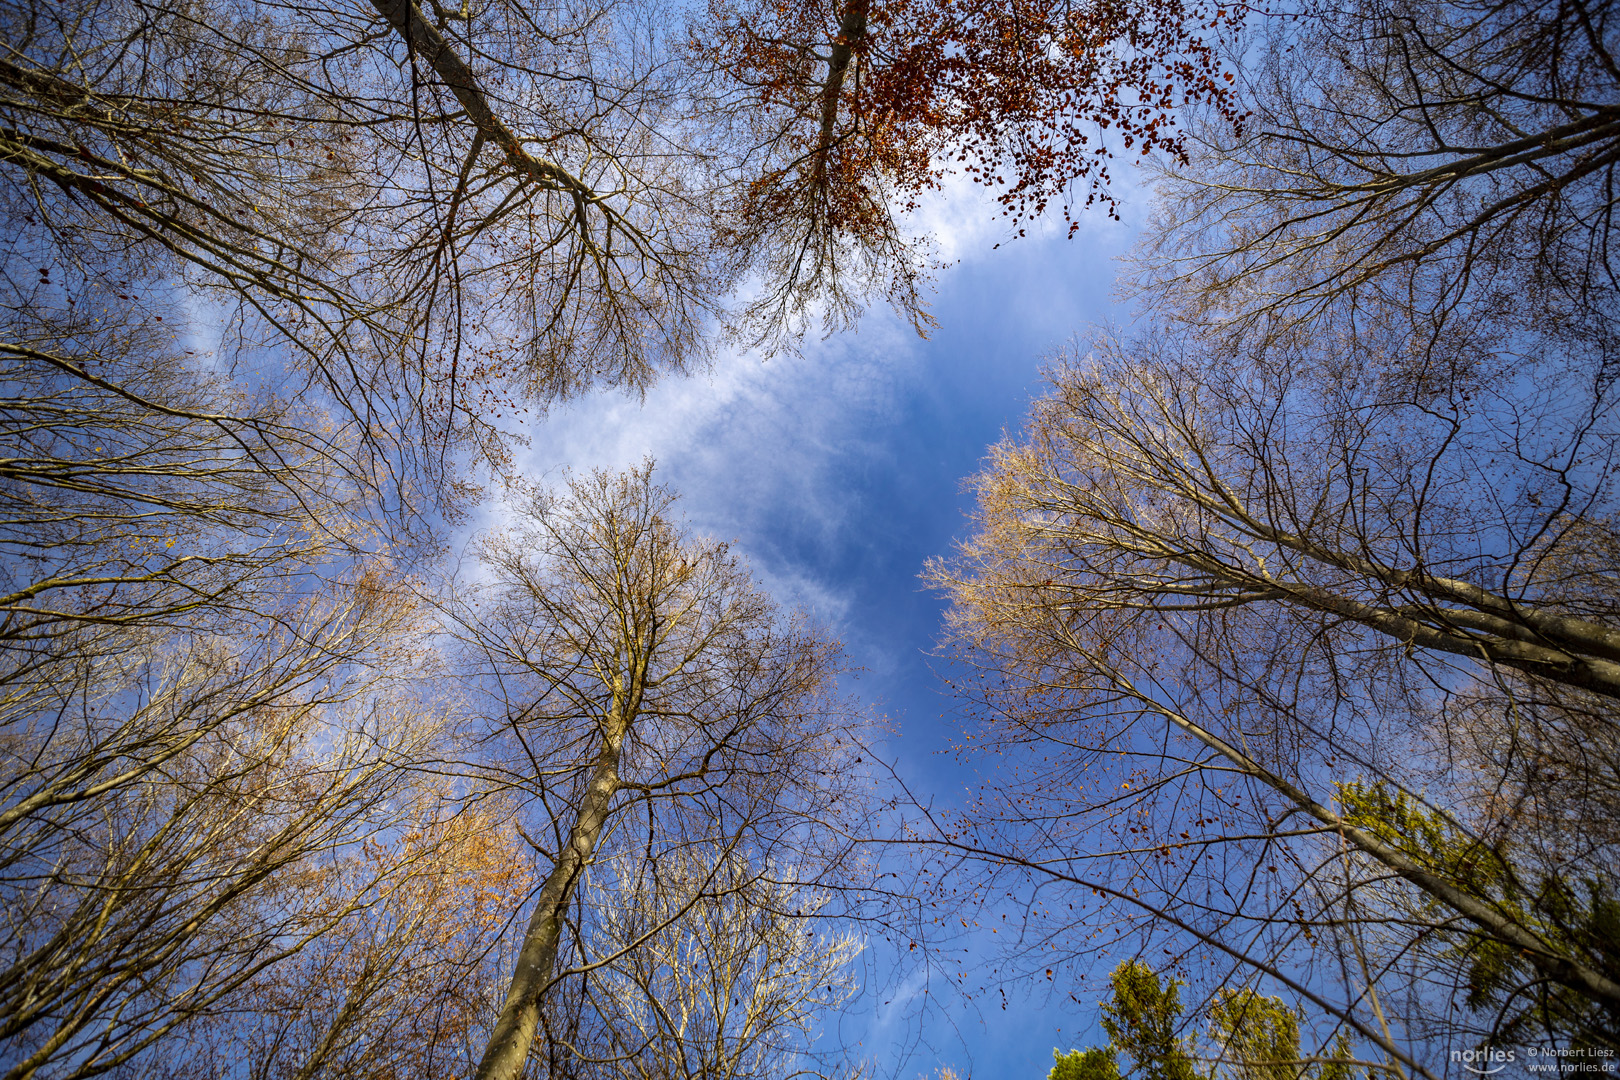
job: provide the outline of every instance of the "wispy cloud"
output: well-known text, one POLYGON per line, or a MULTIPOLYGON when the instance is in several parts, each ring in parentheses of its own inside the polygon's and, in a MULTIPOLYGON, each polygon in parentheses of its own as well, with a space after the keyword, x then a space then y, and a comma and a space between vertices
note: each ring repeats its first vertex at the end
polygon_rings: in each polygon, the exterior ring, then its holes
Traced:
MULTIPOLYGON (((953 528, 952 496, 958 479, 997 432, 979 429, 984 404, 996 402, 995 425, 1017 421, 1039 357, 1087 316, 1076 311, 1076 296, 1105 297, 1109 254, 1119 250, 1127 230, 1094 214, 1074 242, 1063 241, 1061 225, 995 250, 1008 236, 1007 224, 989 191, 958 177, 927 199, 910 223, 935 237, 942 260, 958 263, 941 274, 940 332, 925 343, 902 321, 881 307, 870 310, 856 332, 806 342, 801 353, 772 358, 722 351, 707 373, 657 384, 643 401, 617 393, 597 393, 557 408, 531 428, 514 464, 530 481, 558 482, 564 469, 620 469, 650 457, 658 462, 660 478, 682 493, 681 508, 700 532, 737 542, 763 583, 784 603, 805 608, 838 633, 872 674, 914 663, 929 639, 898 641, 891 620, 872 618, 873 588, 895 595, 878 603, 908 605, 922 557, 946 547, 942 536, 929 551, 901 554, 888 548, 914 539, 916 515, 933 512, 953 528), (944 461, 946 444, 960 448, 952 461, 944 461), (879 586, 870 575, 881 572, 894 579, 879 586)), ((505 512, 495 504, 484 524, 498 524, 505 512)))
MULTIPOLYGON (((619 469, 650 457, 657 461, 661 478, 682 493, 682 509, 700 532, 738 541, 760 575, 783 602, 807 607, 822 621, 842 621, 851 599, 831 581, 817 580, 803 566, 807 556, 835 549, 857 523, 859 487, 845 475, 855 462, 870 468, 887 468, 883 431, 899 417, 905 399, 919 375, 919 341, 909 329, 887 313, 873 311, 857 333, 807 342, 801 354, 768 359, 732 352, 721 353, 707 373, 660 383, 642 401, 616 393, 599 393, 558 408, 528 432, 530 445, 520 448, 515 463, 521 476, 543 483, 559 481, 564 470, 619 469)), ((505 512, 498 504, 489 508, 489 523, 497 523, 505 512)))

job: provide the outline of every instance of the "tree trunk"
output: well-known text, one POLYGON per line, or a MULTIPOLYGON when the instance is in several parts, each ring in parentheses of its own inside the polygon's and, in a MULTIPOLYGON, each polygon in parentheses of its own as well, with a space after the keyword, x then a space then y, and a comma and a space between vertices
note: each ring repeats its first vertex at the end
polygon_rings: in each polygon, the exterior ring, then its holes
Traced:
POLYGON ((819 186, 826 181, 826 158, 833 145, 839 98, 855 48, 865 37, 868 7, 868 0, 853 0, 840 20, 839 33, 833 44, 827 76, 823 86, 821 105, 821 128, 814 166, 815 182, 819 186))
POLYGON ((579 808, 579 814, 569 840, 544 884, 526 932, 505 1003, 475 1075, 475 1080, 514 1080, 521 1075, 538 1025, 541 994, 550 979, 566 908, 603 829, 620 782, 618 768, 623 741, 629 725, 622 715, 615 716, 607 729, 592 779, 579 808))

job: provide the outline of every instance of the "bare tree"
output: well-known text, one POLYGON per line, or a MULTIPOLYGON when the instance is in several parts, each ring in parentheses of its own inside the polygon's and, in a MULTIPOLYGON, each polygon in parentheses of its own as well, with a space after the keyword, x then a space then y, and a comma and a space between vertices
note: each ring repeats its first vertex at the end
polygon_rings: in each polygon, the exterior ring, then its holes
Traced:
POLYGON ((388 541, 377 538, 376 490, 355 440, 320 409, 240 385, 116 300, 96 315, 32 308, 13 313, 11 339, 0 344, 0 372, 11 391, 0 412, 8 453, 0 480, 0 583, 0 640, 18 656, 66 656, 77 648, 74 636, 197 625, 199 620, 269 614, 324 565, 334 568, 357 555, 383 556, 388 541))
POLYGON ((240 1009, 244 993, 284 959, 362 910, 378 876, 334 892, 323 866, 346 861, 367 839, 412 817, 408 765, 431 745, 436 724, 374 677, 365 661, 399 661, 410 647, 400 632, 414 605, 396 591, 362 580, 340 595, 293 600, 282 626, 268 625, 232 640, 206 624, 190 632, 78 634, 70 658, 8 670, 3 768, 5 808, 0 820, 0 885, 5 897, 7 949, 0 1014, 8 1076, 92 1076, 133 1061, 153 1045, 218 1010, 240 1009))
MULTIPOLYGON (((1268 979, 1331 1013, 1397 1071, 1438 1072, 1432 1040, 1557 1038, 1611 1045, 1620 1003, 1611 925, 1620 734, 1615 725, 1614 446, 1612 391, 1605 379, 1574 387, 1551 357, 1513 382, 1442 405, 1350 342, 1238 357, 1183 331, 1103 336, 1056 368, 1022 438, 998 445, 981 477, 977 535, 930 575, 953 599, 951 638, 983 675, 965 687, 998 738, 1027 743, 1045 755, 1004 799, 987 802, 952 849, 1019 864, 1038 880, 1076 884, 1163 936, 1177 964, 1193 949, 1226 961, 1211 978, 1268 979)), ((1032 908, 1031 926, 1074 920, 1049 889, 1032 908)))
MULTIPOLYGON (((420 661, 417 603, 396 579, 414 553, 383 501, 387 485, 357 433, 310 399, 294 400, 231 369, 230 353, 180 336, 185 307, 160 283, 122 281, 66 290, 47 273, 5 283, 0 369, 9 392, 0 414, 6 450, 0 483, 0 877, 7 919, 0 1034, 7 1075, 75 1076, 190 1068, 187 1052, 214 1041, 238 1049, 248 1009, 274 1014, 267 988, 294 977, 306 947, 316 954, 387 906, 416 855, 390 863, 361 854, 368 842, 409 824, 432 830, 448 803, 423 791, 409 765, 433 746, 442 722, 403 683, 420 661)), ((260 1065, 292 1075, 301 1066, 292 1040, 260 1065)), ((335 1015, 329 1028, 340 1044, 364 1029, 363 1016, 335 1015)), ((116 274, 114 252, 89 252, 85 260, 116 274)), ((14 272, 27 239, 15 240, 6 265, 14 272)))
MULTIPOLYGON (((0 716, 0 884, 10 920, 0 1035, 17 1077, 184 1068, 181 1047, 212 1046, 266 1078, 387 1068, 433 1076, 442 1038, 480 1038, 500 927, 445 944, 440 920, 463 913, 469 844, 445 818, 461 789, 424 777, 449 707, 419 700, 408 684, 426 650, 402 581, 425 566, 442 520, 469 505, 468 462, 501 466, 511 413, 606 385, 643 391, 659 373, 691 367, 729 286, 757 265, 714 242, 727 191, 741 182, 736 150, 695 119, 711 95, 682 59, 677 18, 655 4, 322 4, 17 0, 0 8, 0 375, 10 392, 0 412, 0 716)), ((636 691, 612 751, 642 769, 582 818, 638 802, 651 806, 672 851, 697 842, 809 869, 837 864, 843 840, 794 832, 803 818, 838 821, 839 776, 833 647, 776 616, 719 548, 685 548, 658 525, 656 542, 702 563, 703 581, 656 553, 657 600, 678 608, 643 644, 677 666, 636 691)), ((551 658, 531 657, 530 696, 513 750, 543 756, 495 774, 556 825, 591 740, 546 742, 563 721, 551 658)), ((566 911, 580 863, 564 826, 549 839, 548 919, 566 911)), ((512 821, 483 800, 494 829, 512 821)), ((571 600, 534 601, 557 616, 571 600)))
POLYGON ((507 997, 477 1075, 510 1079, 524 1069, 547 991, 564 976, 570 914, 589 866, 609 828, 647 828, 635 847, 648 861, 679 859, 686 850, 715 852, 717 876, 733 853, 803 873, 807 885, 849 861, 847 815, 859 813, 862 774, 849 766, 860 718, 835 696, 837 646, 778 613, 724 544, 688 539, 671 513, 672 493, 654 484, 647 464, 622 476, 597 473, 571 481, 565 490, 532 494, 517 530, 485 539, 479 553, 494 582, 471 592, 452 610, 474 677, 489 689, 485 766, 489 781, 522 796, 543 875, 507 997))
POLYGON ((1135 281, 1153 311, 1140 336, 1102 333, 1059 364, 1022 437, 1003 441, 980 478, 977 536, 931 576, 954 600, 950 639, 978 673, 960 685, 999 738, 1028 744, 1027 770, 936 839, 960 858, 1022 868, 1032 896, 1027 940, 1051 951, 1117 948, 1133 926, 1150 962, 1202 978, 1206 1011, 1218 1010, 1223 982, 1278 988, 1335 1016, 1343 1031, 1317 1033, 1320 1057, 1346 1032, 1394 1072, 1440 1073, 1451 1048, 1543 1038, 1613 1046, 1620 989, 1613 933, 1617 749, 1613 355, 1615 281, 1606 250, 1613 203, 1613 27, 1603 5, 1439 2, 1300 6, 1286 13, 1250 13, 1234 62, 1245 123, 1194 116, 1185 160, 1161 155, 1159 209, 1135 281), (1074 913, 1099 900, 1108 912, 1080 943, 1074 913))
POLYGON ((583 955, 589 957, 583 991, 603 1021, 606 1046, 576 1048, 581 1057, 594 1058, 610 1075, 647 1080, 688 1077, 744 1078, 842 1075, 835 1056, 815 1052, 815 1025, 855 993, 851 964, 862 946, 849 931, 825 933, 818 916, 831 897, 793 882, 790 868, 751 867, 734 851, 716 859, 696 848, 652 864, 628 852, 598 865, 584 884, 583 904, 595 913, 583 955))
MULTIPOLYGON (((412 956, 411 941, 434 938, 434 907, 420 869, 459 845, 444 818, 460 789, 423 778, 444 716, 405 689, 423 647, 402 583, 432 555, 439 515, 466 508, 468 461, 501 466, 510 414, 604 385, 643 391, 657 374, 695 364, 727 288, 756 265, 714 242, 726 191, 742 182, 736 152, 695 119, 711 96, 678 50, 679 20, 656 4, 329 4, 21 1, 0 6, 0 361, 7 387, 0 472, 0 688, 5 724, 0 825, 11 950, 0 1033, 18 1076, 180 1067, 179 1045, 219 1047, 264 1077, 387 1067, 434 1073, 401 1049, 401 1028, 471 1039, 490 1020, 447 970, 484 985, 500 934, 412 956)), ((836 649, 775 614, 718 547, 687 547, 660 524, 650 532, 654 622, 642 660, 676 667, 635 673, 611 749, 641 770, 589 805, 579 824, 592 843, 610 809, 649 804, 671 852, 698 842, 808 870, 837 864, 844 846, 835 829, 805 836, 800 815, 835 824, 853 774, 833 774, 842 706, 830 696, 836 649)), ((547 743, 568 718, 552 657, 529 656, 519 735, 493 779, 533 796, 524 822, 553 824, 541 923, 567 913, 581 861, 560 815, 601 756, 588 733, 547 743)), ((523 1010, 553 973, 526 955, 519 970, 523 1010)), ((559 619, 580 592, 530 599, 559 619)))
POLYGON ((1448 0, 1444 2, 1303 3, 1287 13, 1251 14, 1236 86, 1247 116, 1239 134, 1221 117, 1191 118, 1187 160, 1162 160, 1159 222, 1138 281, 1158 303, 1189 308, 1196 319, 1255 334, 1332 320, 1339 332, 1355 333, 1383 318, 1421 318, 1434 345, 1444 350, 1448 336, 1467 335, 1481 307, 1510 311, 1515 333, 1551 333, 1570 344, 1600 336, 1611 355, 1616 279, 1609 238, 1615 210, 1614 171, 1620 152, 1616 26, 1606 3, 1448 0))
POLYGON ((644 389, 659 370, 681 370, 699 353, 700 324, 726 289, 703 242, 709 224, 702 156, 683 147, 676 109, 683 99, 656 12, 626 4, 547 8, 488 4, 441 30, 413 4, 321 6, 85 3, 11 5, 4 11, 7 210, 19 231, 12 253, 28 270, 56 268, 55 288, 129 294, 131 282, 205 298, 231 324, 236 349, 281 351, 274 362, 358 422, 356 433, 406 485, 437 475, 429 491, 454 500, 451 449, 500 457, 498 429, 485 414, 513 396, 540 404, 602 384, 644 389))
POLYGON ((443 811, 451 792, 419 789, 419 802, 400 828, 372 836, 361 851, 327 866, 318 880, 334 902, 348 900, 357 910, 293 955, 265 971, 239 996, 246 1006, 232 1015, 219 1010, 142 1061, 143 1068, 169 1075, 186 1075, 189 1057, 237 1062, 246 1075, 277 1080, 304 1080, 314 1076, 428 1078, 468 1073, 482 1048, 482 1035, 496 1012, 512 910, 534 884, 523 870, 524 846, 501 807, 464 808, 451 817, 443 811))

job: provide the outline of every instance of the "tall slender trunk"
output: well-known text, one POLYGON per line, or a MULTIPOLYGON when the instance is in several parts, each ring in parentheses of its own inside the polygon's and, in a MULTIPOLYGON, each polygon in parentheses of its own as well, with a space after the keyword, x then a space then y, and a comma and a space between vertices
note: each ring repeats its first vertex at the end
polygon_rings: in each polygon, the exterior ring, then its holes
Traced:
POLYGON ((833 145, 839 100, 848 68, 857 45, 865 38, 869 0, 852 0, 840 20, 839 33, 832 46, 828 71, 821 94, 821 130, 813 167, 815 184, 819 187, 826 182, 826 159, 833 145))
POLYGON ((581 802, 572 834, 541 889, 515 968, 506 1000, 475 1075, 475 1080, 515 1080, 522 1073, 539 1020, 541 993, 551 977, 565 912, 574 889, 599 840, 620 782, 618 771, 621 749, 630 724, 619 710, 607 729, 592 779, 581 802))

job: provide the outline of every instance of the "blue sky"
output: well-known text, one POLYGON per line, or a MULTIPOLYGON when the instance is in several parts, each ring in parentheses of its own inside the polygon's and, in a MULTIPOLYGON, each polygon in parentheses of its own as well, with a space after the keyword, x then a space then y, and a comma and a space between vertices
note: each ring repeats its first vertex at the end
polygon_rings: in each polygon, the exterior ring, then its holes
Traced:
MULTIPOLYGON (((807 342, 802 355, 770 358, 722 354, 709 374, 662 383, 644 401, 603 393, 555 410, 533 428, 516 464, 529 479, 556 479, 562 468, 622 467, 653 456, 661 479, 681 492, 684 511, 700 532, 737 541, 760 579, 780 600, 805 607, 840 635, 863 675, 850 687, 890 719, 896 731, 888 749, 914 793, 948 804, 973 777, 943 755, 953 708, 927 661, 939 629, 940 601, 919 587, 923 560, 945 552, 966 527, 962 480, 977 469, 988 445, 1019 423, 1039 385, 1042 360, 1086 324, 1127 318, 1129 309, 1115 302, 1113 280, 1147 202, 1141 195, 1126 206, 1124 224, 1094 212, 1072 240, 1056 229, 1004 245, 996 206, 977 189, 961 184, 920 210, 913 221, 936 238, 950 266, 939 274, 932 310, 940 325, 926 342, 883 309, 872 310, 856 332, 807 342)), ((913 1078, 948 1064, 978 1080, 1039 1080, 1050 1069, 1053 1045, 1071 1046, 1083 1018, 1033 1000, 980 1017, 963 1007, 930 1017, 924 1039, 938 1051, 919 1050, 896 1071, 888 1057, 910 1037, 875 1011, 848 1018, 879 1056, 880 1075, 913 1078)))

